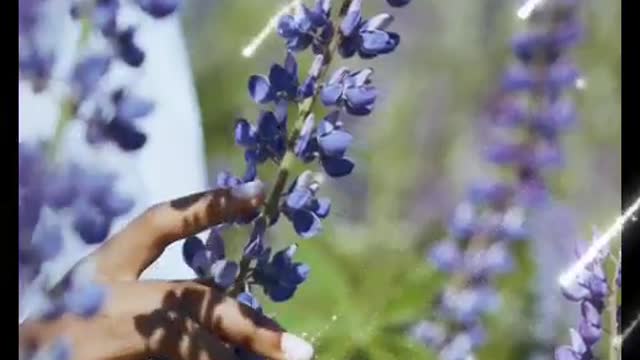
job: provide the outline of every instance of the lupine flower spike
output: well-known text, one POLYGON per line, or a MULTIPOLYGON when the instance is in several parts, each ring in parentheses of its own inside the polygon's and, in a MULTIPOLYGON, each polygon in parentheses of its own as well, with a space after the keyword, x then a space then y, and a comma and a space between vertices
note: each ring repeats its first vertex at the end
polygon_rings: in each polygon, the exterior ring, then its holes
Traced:
MULTIPOLYGON (((550 197, 545 181, 546 171, 563 164, 560 137, 575 121, 576 113, 565 92, 576 84, 580 74, 570 60, 568 50, 580 40, 579 1, 550 0, 534 9, 529 19, 534 30, 515 36, 512 47, 518 63, 506 71, 502 84, 502 94, 489 111, 490 130, 511 131, 511 140, 504 141, 504 136, 487 147, 486 157, 489 162, 511 170, 513 181, 483 182, 471 186, 467 199, 458 206, 449 224, 449 236, 432 247, 427 254, 428 261, 441 271, 450 274, 452 279, 435 300, 436 310, 432 317, 417 324, 411 331, 412 336, 437 352, 441 360, 465 360, 487 341, 482 324, 483 315, 497 311, 501 301, 492 281, 498 276, 513 271, 516 265, 508 249, 512 243, 527 238, 525 211, 544 202, 550 197)), ((585 319, 580 339, 589 343, 595 340, 600 325, 595 315, 601 310, 598 304, 590 303, 583 308, 585 319)), ((576 347, 583 346, 576 336, 576 347)))
MULTIPOLYGON (((273 253, 266 240, 267 229, 277 223, 281 216, 288 220, 300 238, 309 239, 320 233, 331 209, 331 201, 319 194, 325 175, 314 171, 317 163, 328 177, 341 178, 352 173, 356 165, 347 153, 354 137, 343 128, 342 115, 346 113, 357 116, 365 116, 373 112, 378 93, 374 84, 374 71, 370 68, 355 70, 340 68, 327 78, 328 67, 340 56, 346 59, 356 54, 365 59, 388 54, 394 51, 400 43, 400 36, 390 30, 393 19, 391 15, 382 13, 367 20, 363 17, 360 0, 342 0, 335 11, 331 0, 316 0, 312 6, 300 5, 295 13, 283 15, 277 23, 277 32, 284 41, 286 49, 283 62, 274 64, 264 73, 250 76, 247 85, 249 96, 258 106, 270 106, 261 110, 257 120, 237 119, 235 127, 235 142, 244 152, 247 171, 239 178, 225 171, 218 176, 218 186, 229 188, 248 186, 256 182, 264 183, 258 178, 258 167, 271 163, 279 168, 265 205, 260 214, 239 224, 254 226, 239 262, 224 261, 224 251, 212 251, 199 239, 188 239, 184 246, 185 259, 198 275, 212 278, 212 282, 227 288, 227 292, 243 303, 255 309, 262 308, 254 295, 256 287, 260 287, 265 295, 275 303, 289 300, 311 274, 309 266, 294 260, 299 244, 294 244, 273 253), (305 78, 301 77, 296 56, 307 49, 315 56, 305 78), (291 165, 296 160, 308 165, 306 170, 290 179, 291 165), (312 109, 317 102, 327 107, 324 115, 315 114, 312 109), (297 119, 289 119, 287 115, 291 107, 296 108, 297 119)), ((243 359, 257 359, 243 349, 237 349, 238 356, 243 359)), ((410 1, 389 1, 390 6, 399 7, 407 5, 410 1)), ((229 226, 211 231, 217 237, 229 226)))

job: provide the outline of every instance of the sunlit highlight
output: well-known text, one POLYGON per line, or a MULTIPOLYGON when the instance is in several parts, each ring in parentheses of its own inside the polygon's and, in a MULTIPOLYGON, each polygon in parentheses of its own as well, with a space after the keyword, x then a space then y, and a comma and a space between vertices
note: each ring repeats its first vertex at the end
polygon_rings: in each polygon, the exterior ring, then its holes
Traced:
POLYGON ((524 20, 528 19, 531 14, 535 8, 542 5, 545 1, 546 0, 528 0, 517 10, 517 15, 520 19, 524 20))
POLYGON ((576 279, 578 274, 582 272, 588 264, 592 262, 601 251, 616 237, 621 233, 624 226, 629 220, 633 218, 635 213, 640 206, 640 198, 638 198, 614 223, 607 231, 594 241, 594 242, 587 250, 568 270, 561 274, 558 280, 559 284, 564 287, 570 286, 576 279))
POLYGON ((265 26, 250 42, 247 46, 243 48, 242 52, 242 56, 246 58, 250 58, 254 55, 256 51, 262 44, 277 25, 279 18, 293 10, 296 6, 300 6, 302 4, 302 0, 293 0, 288 4, 284 6, 280 9, 270 18, 268 22, 265 26))

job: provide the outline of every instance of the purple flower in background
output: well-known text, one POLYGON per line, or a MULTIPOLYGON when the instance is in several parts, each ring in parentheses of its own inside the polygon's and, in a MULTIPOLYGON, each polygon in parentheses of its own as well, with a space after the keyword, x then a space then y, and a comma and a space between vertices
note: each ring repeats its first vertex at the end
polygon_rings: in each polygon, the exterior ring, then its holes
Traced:
POLYGON ((49 20, 60 16, 60 5, 55 2, 36 0, 20 0, 18 4, 19 10, 18 15, 19 65, 19 73, 20 79, 29 81, 33 91, 40 92, 47 88, 57 57, 57 50, 53 39, 59 38, 61 31, 60 23, 49 20))
POLYGON ((123 62, 124 61, 127 65, 134 67, 140 67, 144 61, 145 57, 144 51, 136 44, 135 39, 136 28, 132 27, 129 27, 121 31, 116 32, 112 40, 115 51, 123 62))
POLYGON ((112 174, 97 172, 83 168, 76 164, 71 163, 62 168, 52 169, 43 163, 44 159, 38 153, 37 147, 28 144, 20 144, 20 167, 22 183, 20 187, 22 197, 20 202, 22 222, 26 225, 35 226, 42 206, 57 210, 68 208, 72 210, 72 222, 74 228, 85 242, 92 244, 98 243, 104 240, 108 234, 113 219, 126 213, 133 207, 133 201, 114 189, 116 179, 112 174), (35 208, 28 209, 29 205, 35 208))
MULTIPOLYGON (((54 343, 43 348, 33 349, 24 349, 24 358, 34 360, 67 360, 72 358, 72 347, 70 343, 64 339, 57 339, 54 343)), ((21 353, 20 359, 23 358, 21 353)))
POLYGON ((426 346, 431 347, 437 347, 444 343, 446 339, 447 333, 445 328, 439 324, 424 320, 417 324, 412 327, 410 331, 410 336, 414 339, 422 343, 426 346))
POLYGON ((101 30, 102 34, 106 37, 110 37, 115 35, 117 30, 117 23, 116 23, 118 12, 120 9, 120 0, 97 0, 93 9, 93 13, 90 16, 96 27, 101 30))
POLYGON ((76 101, 82 101, 91 96, 98 86, 101 79, 105 76, 111 65, 111 57, 104 55, 92 55, 84 58, 75 65, 70 82, 76 101))
MULTIPOLYGON (((449 331, 442 342, 425 342, 439 353, 440 359, 465 359, 486 341, 479 325, 483 315, 496 310, 500 304, 493 283, 497 277, 514 270, 516 265, 509 248, 512 242, 527 238, 526 212, 546 202, 550 196, 545 179, 547 171, 564 166, 560 137, 576 120, 575 108, 563 95, 565 91, 575 86, 579 76, 578 70, 566 56, 567 51, 581 38, 581 31, 576 16, 578 4, 559 1, 548 1, 534 8, 535 16, 530 16, 532 31, 515 37, 511 47, 519 63, 509 68, 503 78, 501 96, 495 101, 487 115, 490 135, 496 134, 485 151, 488 161, 515 174, 513 183, 499 182, 472 185, 466 200, 458 206, 449 222, 449 238, 434 245, 428 252, 428 259, 438 269, 456 278, 455 282, 440 293, 438 299, 439 308, 435 316, 449 331), (509 140, 505 140, 505 133, 513 133, 509 140), (475 331, 469 331, 471 324, 476 326, 475 331)), ((583 318, 572 346, 559 350, 556 359, 591 359, 590 345, 600 338, 602 331, 599 315, 602 310, 607 291, 607 285, 603 270, 594 265, 574 289, 567 289, 565 293, 571 300, 587 302, 581 305, 583 318)))
POLYGON ((445 272, 452 272, 457 271, 462 264, 462 254, 458 246, 458 244, 450 240, 441 241, 430 249, 427 256, 428 260, 439 270, 445 272))
MULTIPOLYGON (((91 49, 90 54, 73 60, 75 64, 55 83, 63 86, 69 96, 63 99, 72 105, 74 118, 87 124, 86 140, 94 146, 108 139, 124 151, 138 150, 146 141, 146 135, 140 131, 137 121, 152 112, 153 104, 132 94, 123 87, 113 91, 105 90, 104 81, 116 57, 132 67, 141 67, 146 55, 135 39, 137 29, 133 27, 119 27, 119 16, 123 3, 119 0, 73 1, 19 0, 19 63, 20 81, 29 81, 35 91, 45 90, 50 81, 58 52, 68 37, 63 33, 65 16, 83 21, 82 29, 103 38, 93 44, 94 37, 80 36, 78 53, 86 54, 91 49)), ((134 201, 117 190, 117 177, 100 169, 78 164, 73 161, 49 162, 49 153, 57 157, 57 139, 48 139, 41 143, 19 142, 19 280, 21 290, 41 274, 43 264, 57 259, 64 251, 67 220, 71 228, 84 243, 94 245, 106 240, 115 219, 130 211, 134 201)), ((107 295, 105 289, 93 282, 93 271, 82 264, 66 276, 61 282, 40 288, 39 284, 32 290, 41 292, 43 301, 33 309, 32 317, 50 319, 69 313, 88 318, 96 314, 101 308, 107 295)), ((139 9, 157 18, 167 16, 178 8, 179 0, 138 0, 139 9)), ((53 345, 27 354, 27 358, 48 359, 65 359, 70 357, 71 348, 60 341, 53 345)), ((214 267, 214 274, 226 274, 226 266, 214 267)), ((68 70, 61 67, 60 73, 68 70)))
POLYGON ((22 76, 31 80, 33 83, 35 91, 40 91, 45 88, 51 75, 55 60, 53 53, 47 52, 38 52, 30 50, 19 53, 19 69, 22 76))
POLYGON ((18 9, 19 33, 24 33, 30 31, 37 25, 38 17, 39 4, 39 0, 20 0, 18 3, 18 9))
POLYGON ((110 230, 113 219, 130 211, 134 204, 132 199, 124 196, 114 189, 116 178, 111 174, 89 171, 72 164, 57 175, 61 178, 55 179, 45 189, 49 206, 59 209, 68 207, 72 209, 73 216, 72 221, 74 229, 87 244, 96 244, 105 240, 110 230))
POLYGON ((137 125, 138 120, 147 116, 154 110, 154 104, 147 100, 134 95, 124 89, 117 89, 110 97, 110 103, 103 108, 97 108, 93 116, 88 120, 87 139, 89 143, 95 144, 107 141, 111 141, 124 151, 133 151, 138 150, 146 143, 147 137, 139 128, 137 125))

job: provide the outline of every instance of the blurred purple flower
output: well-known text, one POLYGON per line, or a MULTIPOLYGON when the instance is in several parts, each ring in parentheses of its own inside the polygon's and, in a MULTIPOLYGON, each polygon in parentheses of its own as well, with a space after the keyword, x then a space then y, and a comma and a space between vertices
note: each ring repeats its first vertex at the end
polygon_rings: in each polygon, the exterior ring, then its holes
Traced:
MULTIPOLYGON (((439 296, 440 309, 436 315, 452 330, 444 343, 434 346, 442 359, 462 359, 473 353, 483 340, 471 341, 470 333, 460 330, 461 326, 478 323, 483 315, 499 307, 499 298, 492 286, 495 277, 515 270, 515 262, 509 250, 510 242, 526 238, 531 234, 527 229, 525 211, 545 204, 550 197, 545 179, 546 171, 564 166, 559 136, 574 124, 576 116, 574 106, 560 95, 576 85, 579 75, 577 68, 564 55, 581 37, 582 30, 577 19, 577 3, 566 4, 559 1, 549 1, 537 7, 530 19, 534 31, 516 36, 512 43, 513 51, 519 62, 508 69, 502 80, 501 96, 492 103, 488 113, 489 124, 498 136, 513 131, 513 140, 496 139, 487 147, 486 156, 491 163, 505 168, 515 174, 515 183, 479 183, 472 186, 466 200, 459 205, 449 222, 451 239, 434 245, 431 249, 429 259, 439 270, 452 273, 458 280, 453 287, 446 288, 439 296)), ((582 342, 591 344, 601 336, 601 328, 594 309, 600 311, 606 291, 606 280, 601 272, 594 268, 592 275, 566 294, 576 300, 589 298, 589 305, 582 306, 584 319, 578 333, 582 342)), ((560 350, 561 356, 583 355, 576 341, 574 348, 560 350)))

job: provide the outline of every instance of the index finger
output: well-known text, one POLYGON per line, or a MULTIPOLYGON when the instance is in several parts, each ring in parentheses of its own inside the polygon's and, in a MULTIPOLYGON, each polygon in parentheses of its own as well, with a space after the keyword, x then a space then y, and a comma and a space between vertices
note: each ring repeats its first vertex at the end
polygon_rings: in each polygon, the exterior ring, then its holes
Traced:
POLYGON ((165 247, 178 240, 198 233, 212 226, 250 216, 264 203, 263 187, 259 184, 250 189, 242 191, 236 191, 228 189, 219 189, 198 193, 155 205, 136 218, 123 229, 108 239, 106 243, 89 257, 96 262, 97 275, 105 279, 118 280, 130 280, 137 279, 142 272, 161 255, 165 247))

